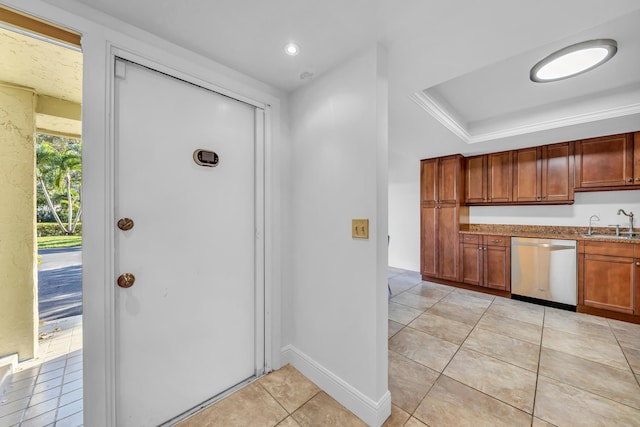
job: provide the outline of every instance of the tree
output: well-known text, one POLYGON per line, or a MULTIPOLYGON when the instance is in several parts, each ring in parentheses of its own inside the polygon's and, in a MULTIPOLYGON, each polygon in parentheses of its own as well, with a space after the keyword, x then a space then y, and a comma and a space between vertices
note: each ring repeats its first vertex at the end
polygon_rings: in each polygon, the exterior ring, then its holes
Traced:
POLYGON ((81 171, 82 163, 81 159, 82 145, 81 141, 73 139, 43 134, 38 134, 36 141, 37 182, 47 205, 41 205, 42 198, 38 197, 38 213, 44 215, 52 215, 65 235, 70 235, 74 233, 82 214, 81 197, 81 184, 82 176, 81 171), (63 220, 67 222, 66 227, 63 220))

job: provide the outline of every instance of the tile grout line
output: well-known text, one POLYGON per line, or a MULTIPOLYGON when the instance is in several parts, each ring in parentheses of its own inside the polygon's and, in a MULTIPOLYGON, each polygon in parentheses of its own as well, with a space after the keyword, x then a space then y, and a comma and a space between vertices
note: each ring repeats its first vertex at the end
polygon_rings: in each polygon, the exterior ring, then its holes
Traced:
MULTIPOLYGON (((635 407, 611 397, 595 391, 587 389, 577 385, 569 384, 556 378, 543 375, 538 373, 538 378, 541 376, 571 387, 581 391, 627 407, 636 410, 640 410, 640 408, 635 407)), ((607 368, 625 372, 626 371, 618 367, 584 358, 580 356, 551 348, 549 348, 550 350, 583 360, 587 362, 597 364, 607 368)), ((640 385, 639 381, 630 365, 629 366, 632 375, 636 381, 640 385)), ((615 334, 612 329, 614 337, 627 361, 626 356, 619 343, 615 334)), ((549 329, 569 334, 576 335, 571 332, 564 331, 549 327, 549 329)), ((543 348, 541 340, 540 354, 543 348)), ((536 378, 536 395, 537 393, 537 384, 538 380, 536 378)), ((546 328, 543 323, 543 336, 545 327, 546 328)), ((540 367, 541 354, 538 365, 540 367)), ((546 315, 546 307, 545 309, 545 317, 546 315)), ((534 398, 534 405, 535 403, 535 396, 534 398)))
MULTIPOLYGON (((287 415, 284 419, 279 421, 274 427, 280 424, 289 417, 293 417, 293 413, 294 413, 305 405, 318 395, 322 391, 318 386, 318 391, 312 395, 312 396, 297 407, 291 412, 289 412, 277 398, 261 383, 259 379, 255 382, 273 398, 276 402, 287 414, 287 415)), ((262 378, 267 377, 266 376, 260 377, 262 378)))
MULTIPOLYGON (((491 306, 495 300, 495 297, 491 302, 485 309, 482 314, 478 319, 466 336, 462 343, 458 345, 458 348, 449 361, 442 370, 423 398, 410 415, 410 417, 414 417, 414 413, 417 409, 424 401, 427 397, 435 385, 443 376, 462 385, 470 388, 486 396, 499 402, 503 403, 512 407, 519 411, 526 413, 527 412, 507 402, 501 400, 471 386, 463 383, 444 374, 444 372, 451 362, 453 360, 468 338, 469 336, 477 326, 479 322, 486 313, 491 306)), ((417 419, 426 424, 421 418, 415 417, 417 419)), ((423 366, 420 362, 415 361, 413 362, 418 363, 423 366)), ((531 414, 532 418, 533 423, 533 414, 531 414)), ((407 357, 402 355, 400 356, 407 357)), ((413 360, 408 358, 406 359, 413 360)), ((447 297, 445 296, 443 299, 447 297)))
MULTIPOLYGON (((471 386, 461 382, 444 374, 444 372, 451 362, 455 357, 466 341, 471 333, 475 330, 479 323, 482 318, 493 304, 495 300, 495 295, 494 298, 491 302, 485 309, 463 341, 458 347, 458 348, 447 364, 445 366, 441 372, 440 371, 438 377, 427 393, 422 399, 416 408, 410 416, 413 416, 413 414, 426 398, 433 387, 438 380, 443 376, 462 385, 470 388, 492 399, 507 405, 517 410, 526 414, 531 415, 532 420, 532 424, 533 422, 534 414, 533 414, 535 406, 535 390, 534 393, 534 406, 531 414, 517 407, 510 403, 504 401, 488 394, 471 386)), ((489 355, 484 355, 486 356, 500 361, 501 360, 489 355)), ((536 388, 537 386, 537 380, 538 376, 536 374, 536 388)), ((504 362, 510 364, 513 366, 519 367, 508 362, 504 362)), ((414 361, 414 362, 418 363, 423 366, 420 362, 414 361)), ((543 315, 543 326, 544 324, 544 313, 543 315)), ((441 300, 447 297, 445 295, 441 300)), ((428 308, 425 312, 429 311, 428 308)), ((455 292, 455 288, 454 290, 451 292, 455 292)), ((503 315, 498 317, 504 317, 503 315)), ((410 327, 407 324, 406 327, 410 327)), ((433 336, 433 335, 426 333, 429 335, 433 336)), ((484 353, 479 352, 483 355, 484 353)), ((528 370, 526 371, 533 372, 528 370)), ((422 420, 416 417, 417 419, 422 420)), ((541 344, 540 347, 541 350, 541 344)))
POLYGON ((640 387, 640 379, 639 379, 630 363, 626 353, 625 353, 624 349, 621 344, 616 333, 615 334, 615 330, 609 321, 610 320, 607 320, 607 324, 616 341, 617 344, 620 349, 631 372, 631 373, 640 387))
POLYGON ((537 395, 538 387, 538 383, 540 375, 540 368, 542 348, 542 344, 544 335, 546 314, 546 307, 543 311, 542 327, 541 331, 539 348, 537 369, 536 372, 536 378, 534 390, 534 395, 532 407, 532 427, 535 417, 536 419, 535 411, 537 395))

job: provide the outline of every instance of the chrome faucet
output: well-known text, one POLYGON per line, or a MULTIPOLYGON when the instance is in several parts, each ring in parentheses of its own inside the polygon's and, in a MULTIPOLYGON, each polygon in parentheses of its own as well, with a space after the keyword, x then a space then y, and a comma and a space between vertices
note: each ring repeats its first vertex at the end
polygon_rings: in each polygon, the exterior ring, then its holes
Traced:
POLYGON ((590 216, 589 221, 589 227, 587 233, 587 235, 591 236, 593 234, 592 229, 592 220, 600 221, 600 219, 598 215, 593 214, 593 215, 590 216))
POLYGON ((627 232, 629 236, 633 236, 633 224, 634 216, 633 212, 628 212, 630 213, 625 212, 623 209, 619 209, 617 213, 618 215, 622 214, 628 217, 629 217, 629 228, 628 232, 627 232))

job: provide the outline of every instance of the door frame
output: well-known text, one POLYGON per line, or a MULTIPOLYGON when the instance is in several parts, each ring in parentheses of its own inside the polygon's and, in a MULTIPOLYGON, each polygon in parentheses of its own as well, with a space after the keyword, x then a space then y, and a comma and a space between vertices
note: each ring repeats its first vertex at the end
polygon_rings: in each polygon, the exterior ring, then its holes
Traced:
MULTIPOLYGON (((254 376, 250 381, 272 370, 272 314, 269 308, 272 303, 272 283, 267 278, 268 259, 266 226, 269 219, 266 214, 267 193, 266 164, 271 134, 271 106, 257 101, 198 78, 190 74, 162 64, 138 54, 110 44, 107 64, 109 68, 107 83, 109 121, 106 152, 108 193, 106 196, 105 217, 108 221, 105 225, 106 239, 110 248, 104 269, 108 272, 107 283, 113 284, 105 288, 106 373, 109 411, 115 422, 116 404, 116 349, 117 345, 116 326, 116 271, 115 236, 117 231, 115 213, 115 150, 116 142, 115 115, 115 89, 116 65, 118 58, 131 62, 199 87, 256 107, 255 114, 255 233, 255 343, 255 359, 254 376)), ((166 422, 175 422, 195 412, 195 407, 182 414, 175 414, 175 418, 166 422)), ((227 395, 227 391, 202 403, 209 404, 227 395)), ((232 390, 248 381, 243 381, 232 390)))

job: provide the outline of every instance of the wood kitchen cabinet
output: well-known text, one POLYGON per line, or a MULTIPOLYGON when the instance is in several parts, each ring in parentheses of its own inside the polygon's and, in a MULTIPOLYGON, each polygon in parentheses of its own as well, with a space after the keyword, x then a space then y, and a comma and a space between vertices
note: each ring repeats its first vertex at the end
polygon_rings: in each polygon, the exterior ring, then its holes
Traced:
POLYGON ((439 206, 421 208, 421 275, 453 281, 458 281, 458 257, 459 212, 460 206, 456 205, 437 205, 439 206))
POLYGON ((587 307, 628 314, 640 314, 640 300, 637 295, 640 291, 640 245, 635 244, 586 241, 579 244, 578 276, 579 303, 587 307))
POLYGON ((640 132, 635 132, 634 135, 634 168, 633 166, 634 174, 634 184, 640 185, 640 132))
POLYGON ((460 276, 463 283, 490 288, 498 290, 510 291, 511 266, 510 249, 510 237, 501 236, 466 234, 461 234, 460 239, 460 270, 461 268, 460 276))
POLYGON ((513 202, 531 204, 550 204, 573 203, 574 197, 574 186, 573 182, 574 172, 574 163, 573 142, 556 144, 513 151, 513 202))
POLYGON ((637 134, 629 133, 582 140, 576 142, 575 155, 575 183, 576 191, 594 191, 606 189, 623 189, 640 187, 640 173, 638 169, 638 152, 637 134))
POLYGON ((465 183, 466 192, 464 201, 468 204, 482 204, 507 203, 512 201, 512 151, 500 152, 466 158, 465 183))
POLYGON ((425 276, 454 281, 458 280, 458 271, 459 245, 458 238, 461 215, 466 218, 468 209, 460 205, 463 199, 463 181, 462 176, 463 158, 460 154, 441 158, 422 160, 421 167, 421 274, 425 276))
POLYGON ((463 158, 461 155, 455 155, 440 158, 421 160, 421 200, 423 204, 454 203, 459 203, 462 199, 462 191, 460 175, 462 170, 463 158))

